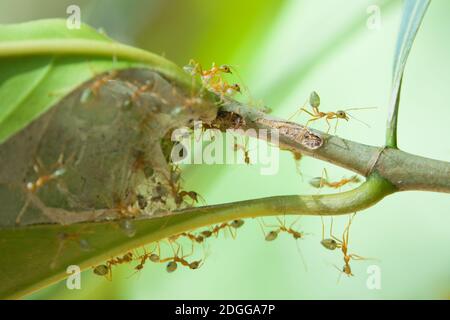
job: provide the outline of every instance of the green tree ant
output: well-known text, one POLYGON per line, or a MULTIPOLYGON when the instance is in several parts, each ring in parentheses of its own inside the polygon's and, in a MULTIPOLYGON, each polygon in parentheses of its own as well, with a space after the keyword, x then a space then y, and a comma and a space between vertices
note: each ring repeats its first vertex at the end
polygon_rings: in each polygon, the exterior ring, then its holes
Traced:
POLYGON ((309 101, 312 111, 307 110, 304 106, 302 107, 288 119, 291 119, 302 112, 305 112, 312 117, 305 123, 307 128, 311 122, 324 118, 327 124, 327 129, 326 133, 329 133, 331 126, 329 120, 336 119, 335 130, 336 133, 339 119, 342 119, 348 121, 352 118, 360 122, 369 127, 371 127, 368 124, 356 118, 347 112, 354 110, 377 109, 373 107, 363 108, 351 108, 343 110, 339 110, 335 112, 323 112, 319 110, 320 102, 320 98, 314 90, 310 95, 309 101))

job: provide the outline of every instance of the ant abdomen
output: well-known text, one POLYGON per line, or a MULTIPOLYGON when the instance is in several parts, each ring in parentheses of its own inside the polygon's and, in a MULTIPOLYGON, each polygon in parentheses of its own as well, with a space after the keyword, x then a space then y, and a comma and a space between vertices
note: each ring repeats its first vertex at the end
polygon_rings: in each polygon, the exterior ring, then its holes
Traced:
POLYGON ((170 261, 166 266, 166 270, 169 274, 170 273, 174 272, 177 268, 177 263, 174 261, 170 261))
POLYGON ((330 250, 334 250, 338 247, 338 243, 333 239, 329 239, 329 238, 327 239, 323 239, 321 242, 321 243, 326 249, 330 250))

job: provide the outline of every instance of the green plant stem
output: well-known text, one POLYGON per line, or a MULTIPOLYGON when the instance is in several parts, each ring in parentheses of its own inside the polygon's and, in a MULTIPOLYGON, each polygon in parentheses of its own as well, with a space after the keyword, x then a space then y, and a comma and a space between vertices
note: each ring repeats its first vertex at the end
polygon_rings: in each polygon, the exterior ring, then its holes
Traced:
MULTIPOLYGON (((64 263, 78 265, 82 269, 87 269, 121 253, 167 238, 173 235, 211 225, 236 219, 278 215, 338 215, 360 211, 376 203, 389 194, 395 192, 395 188, 388 182, 375 173, 364 183, 354 190, 336 194, 324 195, 298 195, 278 196, 188 209, 177 211, 165 216, 135 221, 137 232, 133 238, 121 238, 116 236, 117 241, 111 242, 102 242, 101 237, 109 238, 110 234, 118 231, 111 222, 92 222, 88 224, 78 224, 66 226, 64 232, 75 232, 87 225, 89 229, 96 232, 89 232, 85 230, 86 239, 91 243, 96 243, 95 252, 85 254, 82 260, 76 255, 70 259, 66 259, 64 263)), ((61 225, 43 225, 16 229, 2 230, 2 236, 4 243, 1 247, 4 253, 12 251, 16 248, 25 247, 31 243, 42 244, 42 250, 48 250, 61 231, 61 225), (44 237, 48 243, 43 241, 44 237)), ((14 284, 14 293, 6 296, 10 298, 18 298, 63 279, 68 276, 64 268, 52 271, 46 266, 40 266, 42 273, 39 281, 26 281, 26 275, 20 283, 2 284, 7 287, 14 284)), ((13 268, 15 273, 22 272, 26 274, 32 259, 31 254, 24 257, 24 261, 13 268)), ((0 289, 0 296, 4 296, 6 292, 0 289)), ((2 265, 0 269, 12 270, 2 265)))
POLYGON ((150 52, 140 49, 115 42, 109 42, 93 40, 63 39, 61 40, 55 39, 53 40, 28 40, 5 42, 0 42, 0 58, 5 57, 31 56, 40 55, 49 55, 92 56, 105 57, 118 60, 120 59, 133 61, 142 63, 144 67, 150 67, 155 70, 161 72, 169 77, 178 81, 180 85, 192 86, 193 82, 191 77, 180 69, 177 65, 170 61, 150 52))
POLYGON ((400 94, 401 90, 402 80, 400 80, 398 91, 396 95, 396 98, 395 103, 393 107, 392 114, 388 119, 386 133, 386 146, 390 148, 398 148, 397 143, 397 134, 398 116, 400 100, 400 94))
MULTIPOLYGON (((309 130, 322 137, 324 141, 323 146, 315 150, 308 149, 288 136, 280 134, 280 147, 325 161, 329 162, 367 177, 374 172, 378 172, 383 178, 389 181, 400 191, 413 190, 428 191, 450 193, 450 162, 435 160, 410 154, 395 148, 369 146, 311 129, 309 130)), ((244 120, 243 129, 275 129, 267 124, 273 121, 283 121, 235 101, 231 101, 222 107, 223 111, 232 112, 241 116, 244 120)), ((305 128, 299 124, 298 128, 305 128)))

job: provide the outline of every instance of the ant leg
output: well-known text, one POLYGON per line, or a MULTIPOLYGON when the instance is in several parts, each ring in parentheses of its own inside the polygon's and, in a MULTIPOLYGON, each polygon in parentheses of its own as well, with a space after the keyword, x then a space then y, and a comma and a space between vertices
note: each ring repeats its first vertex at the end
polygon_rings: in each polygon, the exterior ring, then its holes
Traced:
POLYGON ((348 245, 349 238, 349 234, 350 226, 352 221, 352 217, 350 215, 349 217, 349 222, 345 230, 344 229, 344 234, 346 231, 346 238, 345 240, 348 245))
POLYGON ((305 258, 298 242, 298 239, 295 240, 296 244, 297 250, 299 254, 302 261, 303 266, 306 272, 308 271, 308 270, 305 258))
POLYGON ((286 228, 285 223, 285 215, 283 215, 283 220, 280 219, 279 216, 276 216, 276 218, 280 226, 286 228))
MULTIPOLYGON (((261 218, 261 220, 264 226, 270 228, 277 228, 280 226, 278 225, 272 225, 266 224, 264 220, 261 218)), ((277 217, 276 217, 277 219, 279 218, 277 217)))
POLYGON ((334 236, 332 232, 333 224, 333 218, 331 218, 330 233, 330 237, 338 243, 339 247, 343 244, 343 241, 335 236, 334 236))
POLYGON ((325 226, 324 221, 322 215, 319 217, 321 218, 322 228, 322 240, 326 239, 324 238, 325 230, 325 226))
POLYGON ((233 232, 233 228, 228 225, 227 228, 228 229, 233 240, 235 240, 237 236, 237 232, 236 229, 234 234, 233 232))
POLYGON ((330 130, 331 126, 330 125, 329 119, 327 118, 325 118, 327 125, 327 129, 326 133, 328 134, 330 130))
POLYGON ((326 168, 323 169, 325 176, 326 180, 329 181, 329 178, 326 168))
POLYGON ((288 118, 288 121, 295 117, 300 115, 302 111, 304 111, 313 116, 315 115, 312 114, 307 110, 305 108, 306 105, 308 100, 306 100, 302 107, 296 111, 293 115, 288 118))
POLYGON ((27 198, 22 208, 17 216, 15 221, 16 225, 20 225, 21 221, 22 218, 28 207, 30 203, 30 199, 27 195, 27 198))
POLYGON ((319 186, 319 190, 325 186, 328 181, 328 175, 325 167, 322 172, 321 178, 319 186), (325 175, 325 180, 324 178, 325 175))
POLYGON ((266 234, 264 228, 265 223, 264 222, 263 218, 257 218, 258 223, 260 227, 264 237, 266 237, 266 234))
POLYGON ((366 258, 358 255, 356 254, 349 254, 349 257, 354 260, 371 260, 370 258, 366 258))
POLYGON ((337 283, 339 283, 342 275, 343 273, 344 272, 335 265, 333 265, 339 272, 339 277, 338 275, 337 283))
POLYGON ((339 117, 338 119, 337 117, 335 126, 334 130, 334 134, 336 135, 338 123, 339 121, 339 117))
POLYGON ((305 127, 308 128, 310 123, 314 121, 316 121, 320 119, 320 117, 314 116, 314 118, 309 119, 306 124, 305 127))
POLYGON ((289 227, 290 229, 294 227, 293 226, 297 223, 298 223, 298 222, 301 218, 301 216, 298 217, 298 218, 293 221, 289 227))

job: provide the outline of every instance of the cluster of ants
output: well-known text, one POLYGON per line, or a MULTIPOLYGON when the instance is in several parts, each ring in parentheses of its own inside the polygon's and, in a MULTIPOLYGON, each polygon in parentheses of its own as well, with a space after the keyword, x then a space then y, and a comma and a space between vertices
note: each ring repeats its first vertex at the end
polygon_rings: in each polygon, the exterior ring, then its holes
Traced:
MULTIPOLYGON (((139 263, 134 268, 136 272, 140 271, 148 260, 155 263, 167 263, 166 268, 167 272, 174 272, 179 264, 190 269, 198 269, 202 264, 203 260, 197 260, 190 262, 186 260, 193 252, 194 244, 203 244, 207 238, 213 236, 217 237, 221 230, 228 229, 234 239, 236 235, 236 230, 244 224, 244 220, 236 220, 229 222, 223 223, 198 233, 186 232, 179 234, 167 239, 173 251, 173 255, 166 258, 161 258, 159 242, 153 252, 147 252, 144 248, 144 253, 129 252, 122 256, 110 259, 106 263, 95 267, 93 273, 112 278, 112 267, 118 265, 135 261, 139 263), (182 248, 176 241, 180 238, 189 239, 192 243, 192 249, 190 254, 184 255, 182 248)), ((184 69, 193 76, 199 76, 203 86, 209 90, 219 95, 222 101, 228 96, 241 92, 240 84, 230 84, 222 78, 222 74, 232 74, 232 67, 228 65, 217 65, 213 63, 211 69, 203 69, 201 65, 192 59, 184 69)), ((179 168, 171 167, 170 175, 167 179, 167 184, 157 184, 149 201, 166 203, 169 192, 178 208, 188 197, 193 204, 202 199, 200 195, 193 191, 182 190, 179 178, 180 173, 179 168)), ((355 108, 330 112, 320 112, 320 98, 316 92, 312 92, 309 98, 309 103, 311 110, 305 108, 306 102, 290 119, 303 112, 307 113, 310 117, 306 124, 307 128, 312 122, 322 119, 326 121, 329 133, 331 127, 330 120, 336 119, 335 132, 340 119, 348 121, 352 117, 347 111, 372 108, 355 108)), ((344 266, 341 271, 349 276, 353 275, 349 264, 350 260, 361 260, 366 258, 357 255, 348 253, 348 246, 349 232, 352 216, 344 231, 341 240, 332 234, 332 225, 330 229, 330 238, 325 239, 323 231, 321 245, 330 250, 341 249, 344 259, 344 266)), ((33 167, 38 176, 35 180, 26 182, 26 189, 33 194, 52 181, 56 180, 65 174, 64 163, 62 157, 58 161, 54 170, 49 173, 42 173, 42 165, 38 164, 33 167)), ((292 228, 294 223, 288 227, 285 223, 278 218, 278 225, 267 225, 262 221, 264 235, 266 241, 274 241, 280 233, 286 233, 292 236, 295 240, 302 239, 305 234, 292 228), (266 233, 264 227, 272 228, 272 230, 266 233)), ((321 177, 312 178, 309 183, 315 188, 322 188, 326 187, 337 189, 348 184, 361 182, 359 177, 355 175, 338 181, 331 181, 325 168, 321 177)), ((125 203, 119 202, 115 209, 121 217, 135 217, 147 206, 146 198, 137 196, 138 207, 125 203)), ((102 86, 116 76, 115 71, 94 81, 89 88, 88 93, 96 96, 102 86)), ((243 149, 245 158, 245 163, 250 164, 250 159, 247 147, 235 144, 235 151, 243 149)), ((147 90, 147 84, 135 89, 131 97, 132 100, 137 98, 139 94, 147 90)), ((301 159, 301 154, 297 153, 293 155, 297 161, 301 159)), ((18 221, 20 221, 21 212, 18 217, 18 221)))
MULTIPOLYGON (((155 263, 166 263, 165 269, 169 273, 175 272, 179 265, 195 271, 203 265, 205 259, 195 260, 191 261, 187 260, 194 252, 194 245, 199 244, 204 245, 206 240, 214 235, 216 239, 221 231, 227 229, 234 240, 237 235, 237 229, 241 228, 244 224, 244 220, 238 219, 232 221, 216 225, 196 233, 190 232, 185 232, 172 236, 166 240, 170 246, 173 253, 170 257, 161 258, 161 252, 160 243, 158 242, 153 250, 149 251, 144 248, 142 253, 136 252, 128 252, 122 256, 107 260, 105 264, 101 264, 93 268, 93 272, 97 275, 106 277, 107 280, 112 280, 112 267, 125 263, 138 262, 134 267, 134 274, 141 271, 147 261, 155 263), (188 239, 191 243, 191 251, 187 254, 183 254, 183 249, 181 244, 176 242, 182 238, 188 239)), ((331 221, 330 230, 330 238, 325 238, 325 225, 322 219, 322 236, 321 245, 329 250, 341 249, 343 256, 344 264, 342 268, 335 267, 342 273, 348 276, 353 276, 352 270, 350 266, 350 260, 369 260, 354 253, 349 253, 349 233, 352 220, 355 215, 349 216, 349 221, 344 230, 341 239, 333 235, 333 225, 331 221)), ((278 224, 274 225, 268 225, 261 218, 259 223, 264 235, 264 240, 270 242, 276 240, 280 233, 286 233, 295 240, 304 239, 305 233, 294 229, 294 225, 297 223, 298 219, 288 226, 286 225, 286 221, 276 217, 278 224), (270 228, 271 230, 266 232, 265 228, 270 228)))
POLYGON ((224 101, 225 96, 230 96, 236 93, 240 93, 241 89, 240 85, 236 83, 231 84, 224 80, 221 76, 221 74, 232 74, 232 67, 224 64, 219 66, 213 63, 211 68, 206 70, 202 68, 201 64, 192 59, 191 58, 188 65, 184 66, 184 70, 192 76, 199 76, 203 86, 207 89, 219 95, 222 101, 224 101))
POLYGON ((198 269, 202 264, 204 260, 196 260, 190 262, 186 259, 194 253, 194 244, 204 244, 207 239, 213 236, 217 238, 220 232, 225 229, 229 231, 234 240, 236 236, 236 230, 244 225, 244 220, 238 219, 230 222, 226 222, 213 226, 198 233, 184 232, 170 237, 167 240, 173 252, 172 256, 165 258, 161 258, 161 251, 159 242, 156 243, 156 247, 150 253, 144 248, 143 254, 128 252, 123 256, 110 259, 104 264, 96 266, 93 271, 96 275, 105 276, 108 280, 112 279, 112 267, 120 264, 129 263, 136 260, 138 263, 134 268, 136 273, 137 272, 141 271, 148 260, 155 263, 166 263, 166 271, 170 273, 174 272, 178 267, 179 264, 192 270, 198 269), (176 241, 182 238, 185 238, 192 242, 191 251, 189 254, 184 255, 182 246, 176 241))
MULTIPOLYGON (((210 69, 206 69, 202 68, 201 64, 191 59, 183 69, 191 75, 200 77, 203 86, 213 92, 219 95, 222 102, 226 96, 241 92, 241 88, 239 84, 230 84, 222 78, 222 74, 232 74, 232 66, 225 64, 220 66, 213 63, 210 69)), ((305 126, 308 127, 313 122, 322 119, 326 120, 327 128, 327 135, 331 128, 330 120, 336 120, 334 131, 336 133, 339 120, 349 121, 351 117, 369 127, 369 125, 351 115, 349 111, 355 110, 372 109, 376 109, 371 107, 365 108, 351 108, 343 110, 324 112, 319 109, 320 103, 320 97, 314 90, 305 104, 289 118, 289 120, 299 115, 303 112, 307 113, 310 117, 305 126), (312 110, 304 108, 308 102, 312 110)), ((361 182, 360 178, 356 175, 333 182, 329 180, 326 170, 325 169, 321 177, 315 177, 310 180, 310 185, 315 188, 320 188, 327 187, 337 189, 348 184, 361 182)), ((250 164, 251 160, 247 146, 235 144, 234 151, 242 150, 244 153, 244 160, 246 164, 250 164)), ((294 153, 294 158, 298 164, 302 156, 300 153, 294 153)))
MULTIPOLYGON (((221 77, 222 74, 232 74, 232 67, 229 65, 217 65, 213 63, 211 69, 203 69, 199 63, 191 59, 189 64, 183 68, 193 76, 199 76, 204 87, 220 95, 222 101, 224 97, 241 91, 239 84, 230 84, 221 77)), ((348 121, 350 117, 360 121, 347 112, 351 110, 372 109, 374 108, 354 108, 332 112, 323 112, 319 110, 320 102, 320 97, 316 92, 312 92, 309 98, 309 104, 311 107, 312 111, 306 110, 305 105, 298 110, 290 119, 304 112, 312 117, 306 123, 307 128, 310 123, 324 118, 328 127, 327 134, 331 129, 330 120, 336 119, 335 132, 337 129, 338 121, 341 119, 348 121)), ((40 175, 40 170, 36 164, 34 168, 39 177, 34 181, 27 182, 26 189, 31 192, 35 192, 49 182, 62 176, 66 172, 59 159, 56 170, 49 174, 40 175)), ((315 188, 321 188, 326 187, 337 189, 348 184, 361 182, 359 177, 355 175, 345 179, 345 177, 338 181, 330 181, 326 170, 324 169, 322 176, 312 178, 309 183, 315 188)), ((173 183, 172 175, 169 182, 171 192, 176 202, 177 207, 184 202, 184 198, 189 197, 195 204, 201 198, 196 192, 181 190, 179 183, 173 183)), ((112 72, 93 82, 87 92, 95 96, 98 94, 101 87, 116 76, 117 72, 112 72)), ((133 216, 137 214, 138 209, 129 205, 119 204, 117 209, 122 215, 133 216)), ((235 144, 234 151, 242 150, 244 153, 244 159, 246 164, 250 164, 251 160, 247 146, 235 144)), ((162 191, 155 194, 151 200, 163 202, 164 188, 158 188, 162 191)), ((147 90, 147 85, 143 85, 135 90, 131 98, 134 99, 141 93, 147 90)), ((297 163, 301 158, 301 154, 297 153, 293 155, 297 163)), ((178 173, 179 172, 171 172, 171 175, 178 173)))

